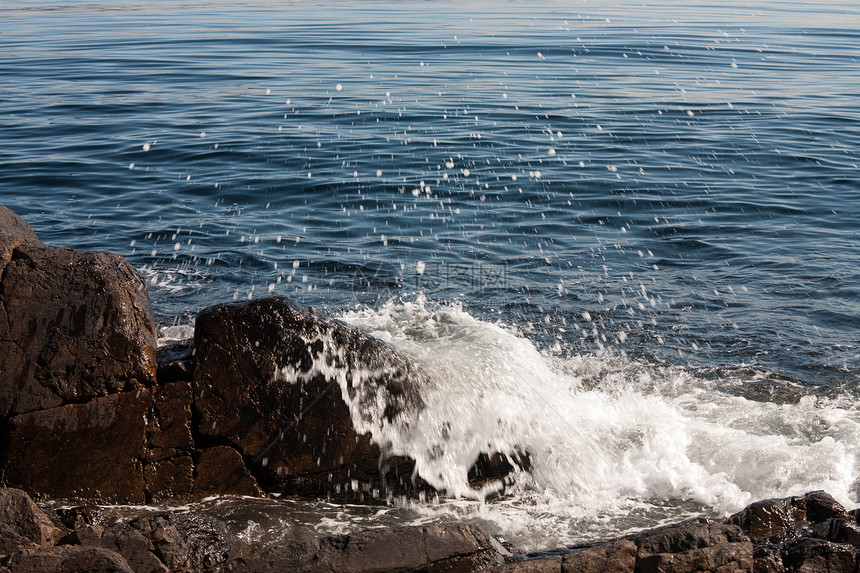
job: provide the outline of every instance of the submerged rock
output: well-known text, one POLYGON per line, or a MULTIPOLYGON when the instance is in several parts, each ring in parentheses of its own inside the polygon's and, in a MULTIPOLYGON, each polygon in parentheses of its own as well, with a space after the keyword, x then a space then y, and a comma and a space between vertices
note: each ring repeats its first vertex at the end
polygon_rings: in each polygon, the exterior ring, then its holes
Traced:
POLYGON ((248 302, 225 304, 204 310, 197 318, 194 337, 195 361, 193 389, 200 442, 234 447, 263 486, 273 490, 316 495, 349 491, 364 496, 412 475, 409 461, 387 457, 386 444, 374 444, 368 430, 392 423, 405 424, 423 408, 417 385, 423 375, 413 364, 390 347, 343 324, 320 318, 316 313, 285 298, 271 298, 248 302))

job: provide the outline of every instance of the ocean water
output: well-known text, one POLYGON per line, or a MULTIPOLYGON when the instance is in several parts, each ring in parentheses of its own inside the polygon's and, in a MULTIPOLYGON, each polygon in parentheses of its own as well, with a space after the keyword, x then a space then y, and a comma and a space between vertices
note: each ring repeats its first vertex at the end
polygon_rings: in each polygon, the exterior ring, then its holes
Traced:
MULTIPOLYGON (((269 535, 294 535, 291 515, 316 532, 442 519, 476 520, 526 549, 543 549, 647 527, 689 515, 726 515, 759 498, 825 489, 851 508, 860 504, 860 21, 860 7, 853 2, 735 1, 598 2, 593 0, 483 1, 112 1, 0 1, 0 201, 23 216, 47 244, 125 255, 147 280, 163 341, 188 336, 197 310, 227 300, 285 294, 387 340, 432 372, 425 414, 412 425, 376 436, 417 459, 421 476, 451 494, 438 500, 392 500, 382 509, 316 506, 297 511, 295 500, 272 501, 269 535), (530 452, 532 468, 516 473, 501 498, 470 490, 464 477, 478 451, 530 452)), ((259 501, 209 503, 244 515, 259 501)), ((249 517, 244 522, 250 536, 265 528, 249 517)))

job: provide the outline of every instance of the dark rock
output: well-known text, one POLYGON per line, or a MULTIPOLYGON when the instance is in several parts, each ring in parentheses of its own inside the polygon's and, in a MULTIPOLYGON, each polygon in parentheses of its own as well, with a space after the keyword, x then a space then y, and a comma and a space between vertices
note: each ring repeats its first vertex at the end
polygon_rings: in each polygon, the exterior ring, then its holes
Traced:
POLYGON ((860 525, 848 520, 839 518, 831 518, 816 526, 813 531, 813 536, 837 543, 842 543, 860 547, 860 525))
POLYGON ((811 523, 816 524, 831 518, 851 519, 844 507, 830 495, 822 491, 815 492, 807 493, 804 497, 806 504, 806 519, 811 523))
POLYGON ((5 206, 0 205, 0 257, 4 260, 8 259, 2 256, 3 250, 9 250, 20 244, 25 244, 42 245, 32 228, 19 216, 5 206))
POLYGON ((185 381, 92 399, 84 404, 74 404, 19 415, 9 419, 5 452, 5 476, 8 482, 29 491, 59 498, 82 498, 115 502, 141 503, 166 499, 217 494, 259 495, 259 491, 235 451, 232 465, 224 465, 228 458, 214 459, 204 454, 199 483, 195 484, 195 452, 192 435, 191 386, 185 381), (45 459, 53 460, 51 465, 36 462, 45 459))
POLYGON ((162 501, 186 497, 192 493, 194 482, 194 467, 192 455, 178 455, 170 458, 150 462, 144 468, 143 473, 145 493, 148 501, 162 501))
POLYGON ((667 571, 678 573, 700 571, 720 571, 726 573, 733 571, 751 571, 753 564, 753 544, 746 539, 742 530, 737 525, 710 522, 705 519, 656 529, 631 538, 638 547, 636 571, 641 573, 667 571))
POLYGON ((23 548, 48 546, 54 544, 64 533, 52 523, 41 509, 40 510, 25 492, 17 489, 3 488, 0 491, 0 555, 6 555, 23 548))
POLYGON ((757 573, 785 573, 785 568, 782 558, 781 546, 776 544, 766 544, 754 547, 753 556, 753 570, 757 573))
POLYGON ((102 508, 95 505, 84 505, 80 506, 61 508, 57 509, 57 514, 63 525, 67 528, 73 531, 85 526, 94 525, 98 524, 101 520, 102 508))
POLYGON ((144 460, 144 485, 148 501, 157 501, 171 498, 187 496, 192 492, 194 484, 193 441, 191 426, 191 388, 189 382, 166 383, 157 387, 151 407, 147 411, 147 421, 145 439, 147 448, 144 460))
POLYGON ((138 390, 96 398, 85 404, 72 404, 16 416, 9 420, 10 432, 5 471, 7 481, 28 491, 58 498, 79 497, 109 501, 140 503, 146 502, 142 460, 145 450, 146 415, 153 391, 151 388, 138 390))
POLYGON ((2 564, 17 573, 134 573, 128 563, 118 554, 108 550, 96 547, 74 546, 65 545, 53 547, 22 550, 9 556, 2 564))
POLYGON ((639 557, 661 553, 678 553, 690 550, 730 543, 741 543, 747 541, 741 529, 735 525, 731 524, 717 523, 702 519, 654 529, 632 537, 638 548, 639 557))
POLYGON ((558 573, 562 572, 563 555, 552 555, 552 556, 522 559, 495 566, 488 569, 489 573, 558 573))
POLYGON ((737 525, 757 544, 754 551, 754 570, 763 573, 782 573, 788 571, 847 571, 853 573, 856 560, 856 546, 860 545, 860 529, 843 507, 825 492, 812 492, 805 495, 760 501, 752 504, 729 519, 730 523, 737 525))
POLYGON ((746 541, 738 543, 727 543, 675 553, 665 553, 652 555, 639 559, 636 569, 637 573, 651 573, 666 572, 679 573, 712 572, 716 573, 747 572, 753 571, 753 546, 751 542, 746 541))
POLYGON ((235 534, 221 521, 209 515, 196 513, 150 515, 134 519, 126 523, 83 525, 62 540, 63 544, 103 548, 120 554, 137 573, 163 573, 169 571, 213 571, 239 554, 240 544, 235 534))
POLYGON ((222 565, 239 554, 239 540, 223 522, 211 516, 198 513, 185 513, 181 514, 166 514, 140 518, 132 521, 129 525, 150 541, 154 552, 162 563, 171 571, 210 571, 222 565))
POLYGON ((169 570, 158 558, 154 553, 152 542, 137 530, 127 524, 119 523, 110 526, 106 529, 101 525, 86 525, 82 526, 61 540, 59 545, 79 545, 106 549, 121 555, 136 573, 165 573, 169 570))
POLYGON ((633 573, 637 560, 637 547, 635 543, 626 539, 601 544, 572 552, 563 556, 561 571, 565 573, 633 573))
POLYGON ((262 495, 257 482, 247 469, 241 456, 234 448, 227 446, 217 446, 210 448, 195 451, 196 477, 194 484, 195 492, 201 495, 225 494, 255 496, 262 495))
POLYGON ((157 379, 160 385, 171 382, 190 382, 192 378, 192 374, 194 362, 192 342, 188 341, 174 343, 158 348, 157 353, 157 379))
POLYGON ((0 373, 0 417, 45 409, 154 384, 156 371, 156 338, 151 308, 144 281, 122 257, 105 252, 84 252, 43 246, 21 220, 4 208, 0 216, 0 373))
POLYGON ((857 556, 856 549, 849 545, 838 544, 815 538, 806 538, 787 543, 783 548, 783 562, 787 570, 796 573, 854 573, 857 565, 857 556))
POLYGON ((431 563, 435 563, 485 552, 496 553, 503 556, 510 555, 509 551, 497 540, 478 527, 465 525, 447 525, 438 524, 422 527, 422 534, 427 561, 431 563))
POLYGON ((507 476, 514 471, 519 470, 529 471, 531 465, 530 456, 526 453, 519 453, 509 456, 499 452, 491 454, 483 453, 479 455, 478 459, 469 471, 468 476, 469 483, 474 487, 491 481, 498 480, 507 476))
MULTIPOLYGON (((200 443, 233 446, 246 461, 252 461, 251 471, 265 488, 315 495, 338 491, 369 491, 383 484, 385 468, 380 471, 380 459, 385 457, 387 444, 373 444, 367 431, 372 427, 393 422, 405 423, 423 406, 415 384, 423 376, 412 363, 384 344, 342 324, 320 318, 313 312, 281 297, 221 305, 202 311, 196 319, 195 342, 194 397, 200 443), (347 398, 358 412, 359 431, 355 430, 347 398)), ((411 476, 411 468, 397 467, 397 476, 411 476)))
POLYGON ((791 497, 780 499, 769 499, 756 502, 729 518, 729 522, 739 526, 754 542, 759 543, 765 540, 772 542, 779 542, 798 536, 794 529, 798 524, 806 520, 806 502, 805 498, 791 497))
POLYGON ((267 548, 236 559, 227 564, 226 571, 251 572, 298 571, 302 572, 331 571, 369 572, 384 571, 466 572, 484 569, 500 564, 506 551, 480 528, 466 525, 436 525, 424 527, 405 527, 394 529, 377 529, 307 541, 296 545, 267 548))
POLYGON ((152 541, 136 529, 127 524, 115 524, 103 530, 101 537, 97 543, 94 534, 89 537, 84 534, 81 545, 95 545, 115 552, 121 555, 136 573, 165 573, 169 570, 154 553, 152 541))

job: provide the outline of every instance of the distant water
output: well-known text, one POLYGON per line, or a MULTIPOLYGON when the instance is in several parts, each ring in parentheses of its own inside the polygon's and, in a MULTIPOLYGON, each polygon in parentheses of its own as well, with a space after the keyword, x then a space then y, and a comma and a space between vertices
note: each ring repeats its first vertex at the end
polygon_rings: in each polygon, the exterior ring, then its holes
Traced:
POLYGON ((409 503, 407 520, 462 518, 483 521, 525 547, 542 548, 644 527, 692 513, 726 514, 757 498, 824 488, 852 507, 860 500, 860 6, 852 2, 628 2, 564 1, 449 2, 141 2, 0 1, 0 201, 25 217, 47 244, 112 251, 127 257, 146 277, 163 338, 188 335, 195 311, 219 301, 285 294, 381 336, 436 373, 423 423, 385 437, 418 460, 424 478, 464 496, 461 500, 409 503), (481 504, 463 483, 472 456, 486 449, 529 449, 534 462, 502 499, 481 504))

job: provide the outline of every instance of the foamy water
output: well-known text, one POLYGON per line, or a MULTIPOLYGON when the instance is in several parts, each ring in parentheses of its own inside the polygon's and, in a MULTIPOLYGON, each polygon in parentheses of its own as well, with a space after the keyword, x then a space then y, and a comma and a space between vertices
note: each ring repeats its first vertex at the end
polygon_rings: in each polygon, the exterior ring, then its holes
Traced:
POLYGON ((825 489, 849 507, 856 503, 858 466, 856 444, 860 442, 860 407, 849 397, 805 397, 785 403, 755 401, 738 393, 750 379, 731 370, 705 379, 683 367, 639 362, 608 351, 597 355, 558 356, 538 350, 530 340, 506 325, 479 320, 457 306, 438 306, 420 297, 415 302, 390 302, 379 309, 348 312, 341 319, 382 339, 413 358, 429 373, 432 381, 420 390, 427 408, 404 428, 367 424, 378 443, 391 443, 393 453, 415 457, 419 475, 460 502, 414 505, 420 513, 487 519, 520 545, 537 548, 616 533, 699 512, 726 516, 757 499, 825 489), (500 500, 483 501, 485 492, 471 489, 466 476, 480 451, 512 454, 525 450, 531 458, 531 470, 514 472, 500 500))

